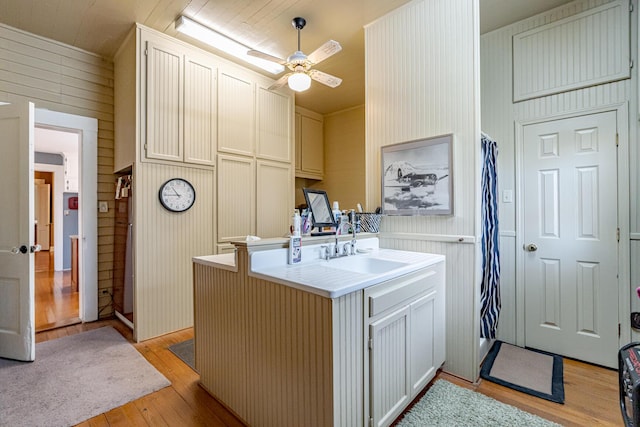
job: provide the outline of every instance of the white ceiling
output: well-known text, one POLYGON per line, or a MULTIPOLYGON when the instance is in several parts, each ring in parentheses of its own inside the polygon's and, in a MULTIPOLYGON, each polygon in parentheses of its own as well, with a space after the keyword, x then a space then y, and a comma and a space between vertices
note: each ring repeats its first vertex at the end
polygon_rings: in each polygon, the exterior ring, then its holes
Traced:
MULTIPOLYGON (((0 22, 107 57, 113 57, 132 25, 136 22, 196 44, 193 40, 176 33, 173 23, 178 16, 185 15, 251 47, 285 59, 297 48, 296 32, 291 23, 292 18, 300 16, 308 20, 301 36, 302 50, 308 54, 327 40, 334 39, 342 44, 343 50, 320 64, 315 68, 342 78, 343 84, 334 90, 314 82, 310 90, 296 96, 296 104, 321 113, 333 112, 364 103, 364 39, 363 26, 409 1, 403 0, 214 0, 0 0, 0 22)), ((480 0, 481 33, 487 32, 569 2, 569 0, 480 0)))
POLYGON ((34 134, 34 147, 36 152, 41 152, 58 154, 65 153, 76 153, 79 149, 79 134, 68 132, 45 128, 39 127, 35 127, 34 134))

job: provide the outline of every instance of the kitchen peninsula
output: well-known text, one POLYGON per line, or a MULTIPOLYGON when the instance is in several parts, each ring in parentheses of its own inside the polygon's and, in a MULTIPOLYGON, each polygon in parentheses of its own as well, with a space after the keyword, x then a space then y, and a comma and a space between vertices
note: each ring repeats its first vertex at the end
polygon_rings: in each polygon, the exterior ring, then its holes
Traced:
POLYGON ((444 256, 379 248, 376 235, 362 235, 357 242, 358 254, 329 260, 322 259, 323 245, 332 244, 334 240, 325 236, 304 239, 301 264, 287 265, 287 239, 268 239, 251 242, 235 242, 236 253, 194 257, 195 359, 202 386, 251 426, 385 426, 390 424, 433 377, 445 360, 444 297, 444 256))

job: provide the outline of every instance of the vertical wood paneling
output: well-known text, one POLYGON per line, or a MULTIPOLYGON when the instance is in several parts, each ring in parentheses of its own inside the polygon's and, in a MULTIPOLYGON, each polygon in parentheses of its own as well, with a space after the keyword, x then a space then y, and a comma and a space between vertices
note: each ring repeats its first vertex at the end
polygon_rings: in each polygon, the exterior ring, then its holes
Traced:
POLYGON ((363 332, 362 293, 358 292, 332 300, 267 281, 248 277, 248 253, 240 249, 237 254, 238 273, 194 264, 196 366, 200 374, 202 385, 225 404, 233 409, 248 424, 268 427, 329 426, 363 426, 363 332))
POLYGON ((450 372, 455 371, 460 376, 470 378, 476 375, 476 368, 469 355, 460 350, 462 347, 461 343, 475 343, 476 345, 464 351, 477 352, 478 339, 476 332, 470 326, 479 319, 480 313, 477 305, 471 305, 464 308, 461 303, 469 304, 467 301, 479 300, 479 287, 474 287, 475 273, 471 269, 462 267, 474 264, 476 256, 476 245, 470 244, 460 244, 418 240, 397 239, 390 236, 380 236, 380 246, 387 248, 439 254, 446 255, 446 288, 445 292, 446 308, 446 358, 444 370, 450 372))
POLYGON ((363 330, 363 305, 362 292, 356 292, 333 300, 332 312, 334 328, 332 337, 334 366, 333 375, 333 399, 334 413, 333 426, 359 426, 364 425, 363 407, 364 403, 363 388, 363 345, 364 341, 363 330))
MULTIPOLYGON (((36 107, 98 119, 98 168, 97 199, 109 202, 110 211, 106 213, 98 213, 98 288, 111 292, 112 287, 114 218, 113 165, 113 62, 88 52, 0 24, 0 102, 33 101, 36 107)), ((106 294, 98 300, 101 318, 113 315, 110 299, 106 294)))
POLYGON ((184 106, 184 158, 185 162, 214 166, 215 158, 217 134, 217 68, 212 59, 201 56, 185 55, 184 106))
POLYGON ((256 155, 261 158, 286 162, 291 162, 291 143, 293 136, 291 133, 292 125, 292 111, 293 105, 289 96, 276 92, 267 90, 267 86, 257 85, 257 129, 256 140, 257 144, 256 155))
POLYGON ((269 162, 262 160, 256 160, 256 235, 262 238, 269 237, 279 237, 286 236, 289 231, 293 209, 293 175, 290 163, 269 162))
MULTIPOLYGON (((380 230, 387 232, 422 233, 441 235, 478 235, 479 207, 478 203, 480 160, 479 152, 480 136, 479 118, 478 1, 452 1, 437 0, 412 2, 365 27, 366 65, 366 189, 368 210, 380 205, 380 147, 387 145, 432 136, 453 133, 454 216, 385 217, 380 230)), ((479 282, 478 275, 477 249, 472 245, 448 245, 429 242, 382 240, 383 247, 390 243, 404 249, 440 253, 447 255, 447 323, 446 370, 474 381, 478 373, 479 312, 477 308, 479 282)))
POLYGON ((248 234, 255 234, 255 160, 249 157, 218 155, 218 182, 217 205, 218 242, 222 242, 236 239, 243 240, 248 234), (249 211, 245 208, 249 206, 249 211))
POLYGON ((148 163, 140 163, 134 170, 134 181, 136 196, 134 219, 134 239, 138 248, 135 255, 136 289, 134 313, 136 329, 136 339, 140 341, 173 331, 192 326, 193 320, 192 257, 214 253, 214 231, 211 216, 214 211, 214 171, 210 170, 148 163), (173 177, 181 177, 192 183, 196 192, 196 201, 192 208, 182 213, 173 213, 161 208, 158 199, 158 189, 163 182, 173 177))
POLYGON ((219 69, 218 86, 218 150, 231 153, 253 155, 254 151, 254 132, 255 120, 254 97, 254 86, 250 78, 243 79, 236 68, 230 73, 219 69))
POLYGON ((165 45, 159 45, 151 41, 147 41, 146 97, 146 139, 144 143, 146 147, 146 157, 166 160, 183 161, 183 132, 182 114, 183 108, 183 56, 180 51, 175 51, 165 45))
MULTIPOLYGON (((632 80, 625 80, 574 90, 516 103, 512 101, 513 76, 512 61, 512 40, 513 36, 557 21, 612 2, 608 0, 585 0, 573 2, 553 10, 488 33, 481 36, 481 49, 482 129, 499 143, 498 172, 499 191, 512 190, 516 200, 521 196, 516 193, 514 121, 528 121, 540 118, 572 113, 630 101, 632 80)), ((513 255, 520 250, 516 246, 516 203, 505 203, 501 201, 499 206, 501 267, 501 283, 502 305, 498 339, 516 344, 516 315, 515 306, 516 282, 516 261, 513 255)), ((631 167, 632 178, 631 205, 631 231, 640 229, 640 219, 636 219, 640 210, 640 198, 637 191, 633 191, 633 185, 638 186, 637 168, 631 167)), ((630 151, 637 154, 631 156, 633 164, 640 162, 640 151, 635 144, 630 144, 630 151)), ((565 73, 556 78, 566 81, 567 77, 565 73)), ((631 136, 637 134, 633 126, 631 136)), ((633 285, 640 283, 636 280, 633 285)))
POLYGON ((513 39, 514 102, 594 85, 629 77, 629 27, 628 2, 616 1, 565 19, 515 35, 513 39))
POLYGON ((194 333, 196 337, 195 356, 196 367, 200 375, 200 381, 202 385, 224 403, 233 408, 238 415, 246 420, 247 391, 246 386, 246 345, 242 333, 246 326, 244 317, 246 310, 243 299, 246 294, 246 281, 238 274, 224 270, 211 268, 198 264, 194 264, 194 277, 195 311, 194 333))

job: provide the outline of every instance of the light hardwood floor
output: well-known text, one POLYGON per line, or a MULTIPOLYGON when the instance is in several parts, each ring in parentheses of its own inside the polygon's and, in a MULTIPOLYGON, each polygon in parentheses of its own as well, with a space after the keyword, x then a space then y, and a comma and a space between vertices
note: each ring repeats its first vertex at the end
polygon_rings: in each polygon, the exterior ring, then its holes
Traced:
MULTIPOLYGON (((169 346, 193 337, 191 328, 139 343, 133 343, 134 347, 153 365, 171 381, 171 386, 81 423, 80 426, 238 426, 243 425, 236 417, 198 385, 198 375, 168 350, 169 346)), ((561 405, 540 399, 485 381, 474 384, 441 372, 437 377, 474 390, 511 405, 566 426, 623 426, 618 403, 617 372, 607 369, 571 360, 565 359, 564 366, 565 392, 565 404, 561 405)), ((91 323, 79 324, 38 333, 35 341, 40 342, 105 326, 112 326, 131 342, 132 331, 115 318, 91 323)))
POLYGON ((35 300, 36 314, 35 323, 36 331, 41 331, 58 327, 79 323, 79 292, 72 290, 70 271, 54 272, 54 253, 47 251, 35 252, 35 300))

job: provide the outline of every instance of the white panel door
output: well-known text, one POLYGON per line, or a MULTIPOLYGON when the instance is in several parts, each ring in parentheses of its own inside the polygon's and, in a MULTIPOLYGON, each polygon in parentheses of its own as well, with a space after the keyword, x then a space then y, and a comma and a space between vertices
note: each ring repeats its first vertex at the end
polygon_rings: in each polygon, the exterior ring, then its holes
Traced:
POLYGON ((30 249, 34 244, 34 137, 34 107, 32 103, 24 104, 0 106, 0 134, 2 138, 0 145, 0 178, 4 184, 0 186, 0 199, 3 203, 0 224, 0 357, 32 362, 35 358, 34 270, 34 256, 30 249))
POLYGON ((616 112, 606 112, 524 126, 524 237, 525 336, 527 346, 611 367, 617 367, 618 333, 618 300, 617 183, 616 112))

